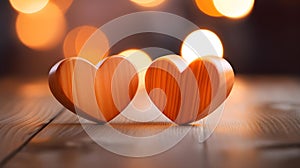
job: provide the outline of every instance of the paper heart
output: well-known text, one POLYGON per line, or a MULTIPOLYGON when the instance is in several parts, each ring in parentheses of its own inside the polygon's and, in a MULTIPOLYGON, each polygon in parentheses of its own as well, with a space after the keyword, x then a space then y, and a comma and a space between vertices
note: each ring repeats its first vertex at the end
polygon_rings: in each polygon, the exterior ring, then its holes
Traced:
POLYGON ((225 60, 221 58, 213 56, 209 56, 196 59, 188 65, 180 56, 174 55, 161 57, 154 61, 147 70, 145 78, 145 87, 152 101, 168 118, 178 124, 187 124, 202 119, 217 108, 228 96, 233 85, 234 79, 234 73, 229 63, 225 60))
POLYGON ((49 74, 49 82, 50 90, 58 101, 69 110, 89 120, 100 122, 106 122, 111 120, 115 117, 128 105, 135 94, 138 84, 138 76, 134 67, 125 57, 119 56, 111 56, 100 62, 97 67, 83 59, 75 57, 62 60, 52 67, 49 74))

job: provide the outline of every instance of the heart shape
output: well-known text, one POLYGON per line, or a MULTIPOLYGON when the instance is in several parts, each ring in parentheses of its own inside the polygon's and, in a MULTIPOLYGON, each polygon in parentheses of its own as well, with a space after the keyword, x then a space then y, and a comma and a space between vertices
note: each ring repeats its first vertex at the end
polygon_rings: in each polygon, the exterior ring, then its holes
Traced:
POLYGON ((68 109, 86 119, 98 122, 108 122, 118 115, 122 111, 123 111, 130 102, 136 93, 138 84, 138 75, 134 66, 125 57, 119 56, 111 56, 103 60, 96 66, 83 59, 76 57, 65 59, 59 62, 51 68, 49 75, 49 85, 52 93, 58 101, 68 109))
POLYGON ((147 70, 145 78, 145 86, 148 94, 155 105, 171 120, 178 124, 187 124, 202 119, 217 108, 228 96, 232 88, 234 81, 234 73, 229 63, 224 59, 214 56, 208 56, 199 58, 188 64, 186 62, 182 57, 175 55, 171 55, 158 58, 153 62, 147 70))

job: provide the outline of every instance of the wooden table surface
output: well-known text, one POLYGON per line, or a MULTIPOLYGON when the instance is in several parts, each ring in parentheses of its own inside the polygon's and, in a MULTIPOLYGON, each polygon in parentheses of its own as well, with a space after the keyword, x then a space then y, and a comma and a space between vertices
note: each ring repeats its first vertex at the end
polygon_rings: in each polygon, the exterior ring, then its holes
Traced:
MULTIPOLYGON (((31 81, 26 81, 19 79, 0 79, 0 86, 0 167, 99 167, 112 168, 123 167, 127 168, 146 167, 165 168, 219 167, 300 167, 300 77, 274 76, 238 76, 231 94, 226 103, 222 118, 213 135, 205 143, 200 143, 193 138, 193 133, 187 135, 179 144, 167 151, 151 157, 139 158, 124 157, 107 151, 95 143, 84 131, 76 116, 61 106, 51 95, 48 88, 47 80, 43 79, 31 81)), ((149 125, 140 126, 140 132, 149 126, 155 130, 157 126, 149 125)), ((176 132, 188 126, 178 126, 176 132)), ((94 123, 85 123, 92 127, 94 123)), ((112 145, 119 145, 112 141, 112 145)))

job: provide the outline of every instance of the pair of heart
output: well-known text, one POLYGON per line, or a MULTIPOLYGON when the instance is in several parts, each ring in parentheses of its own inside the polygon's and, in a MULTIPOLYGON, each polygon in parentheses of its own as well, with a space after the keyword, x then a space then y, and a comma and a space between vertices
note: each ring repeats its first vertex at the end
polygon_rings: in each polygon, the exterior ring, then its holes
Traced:
POLYGON ((208 56, 199 58, 188 64, 182 57, 175 55, 171 55, 157 58, 147 69, 143 80, 139 80, 139 73, 131 62, 126 57, 120 56, 113 56, 105 58, 96 66, 83 59, 75 57, 62 60, 52 67, 49 74, 49 83, 50 89, 56 99, 64 106, 71 111, 86 119, 98 122, 109 122, 123 111, 129 104, 138 91, 139 82, 143 81, 147 92, 151 100, 155 105, 164 115, 177 124, 187 124, 201 119, 207 116, 223 103, 228 96, 232 88, 234 81, 234 73, 232 68, 226 60, 215 56, 208 56))

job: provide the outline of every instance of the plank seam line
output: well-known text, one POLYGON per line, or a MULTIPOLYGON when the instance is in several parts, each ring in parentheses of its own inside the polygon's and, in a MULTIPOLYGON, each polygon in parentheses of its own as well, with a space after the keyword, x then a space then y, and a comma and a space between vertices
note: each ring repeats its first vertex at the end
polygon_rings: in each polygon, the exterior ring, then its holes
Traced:
POLYGON ((11 152, 10 153, 10 154, 5 157, 4 158, 0 163, 0 167, 4 167, 5 164, 9 162, 8 161, 12 159, 15 155, 25 147, 33 138, 45 128, 58 117, 67 109, 65 108, 61 108, 63 109, 60 109, 56 115, 46 123, 44 124, 36 131, 27 139, 18 147, 14 150, 11 152))

